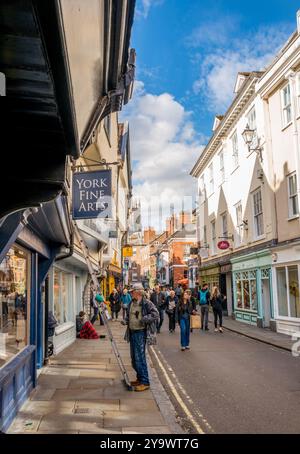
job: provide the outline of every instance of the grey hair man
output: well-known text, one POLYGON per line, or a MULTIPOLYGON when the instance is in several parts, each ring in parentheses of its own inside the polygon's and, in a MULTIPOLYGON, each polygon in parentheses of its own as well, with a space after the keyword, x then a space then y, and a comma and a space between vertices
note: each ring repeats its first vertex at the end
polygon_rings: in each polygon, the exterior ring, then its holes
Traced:
POLYGON ((126 334, 126 338, 130 343, 130 349, 132 365, 137 377, 135 381, 131 383, 134 388, 134 390, 139 392, 147 390, 150 386, 146 356, 146 344, 149 343, 155 334, 156 330, 156 324, 159 319, 159 312, 152 302, 145 298, 145 294, 143 285, 139 283, 135 283, 132 287, 130 291, 132 299, 128 306, 127 312, 126 323, 128 326, 126 334))

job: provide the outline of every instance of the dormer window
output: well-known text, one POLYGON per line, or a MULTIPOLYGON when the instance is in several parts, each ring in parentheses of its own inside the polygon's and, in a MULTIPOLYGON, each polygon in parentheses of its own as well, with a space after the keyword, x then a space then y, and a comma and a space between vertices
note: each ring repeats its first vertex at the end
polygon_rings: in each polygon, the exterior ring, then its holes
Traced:
POLYGON ((225 116, 220 115, 216 115, 218 116, 215 116, 213 127, 213 133, 216 130, 224 117, 225 116))

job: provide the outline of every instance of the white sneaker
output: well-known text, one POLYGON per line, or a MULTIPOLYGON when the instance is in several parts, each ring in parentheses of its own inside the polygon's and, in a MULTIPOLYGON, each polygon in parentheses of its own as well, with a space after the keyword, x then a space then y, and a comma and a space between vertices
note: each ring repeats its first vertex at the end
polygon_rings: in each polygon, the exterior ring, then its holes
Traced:
POLYGON ((213 331, 218 332, 218 328, 214 328, 216 329, 213 331))
POLYGON ((223 330, 221 326, 219 329, 219 332, 223 333, 223 330))

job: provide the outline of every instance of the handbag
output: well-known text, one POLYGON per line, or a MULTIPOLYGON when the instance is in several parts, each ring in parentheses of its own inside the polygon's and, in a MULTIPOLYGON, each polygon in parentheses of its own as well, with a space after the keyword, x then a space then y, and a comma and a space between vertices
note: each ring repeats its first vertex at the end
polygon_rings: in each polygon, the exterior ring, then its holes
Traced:
POLYGON ((200 315, 194 314, 196 315, 191 315, 191 328, 194 329, 200 329, 201 327, 201 319, 200 315))

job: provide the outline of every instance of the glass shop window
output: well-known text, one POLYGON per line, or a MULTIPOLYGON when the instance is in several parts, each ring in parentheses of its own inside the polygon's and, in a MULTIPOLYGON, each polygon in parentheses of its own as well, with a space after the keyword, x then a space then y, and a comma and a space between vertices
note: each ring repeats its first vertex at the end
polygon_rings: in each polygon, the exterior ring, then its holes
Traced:
POLYGON ((30 253, 15 244, 8 252, 0 265, 0 367, 6 363, 29 343, 30 295, 30 289, 29 285, 30 279, 30 253))

